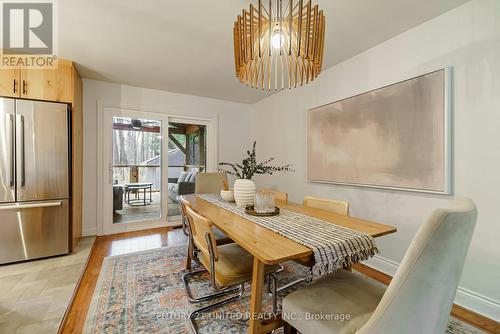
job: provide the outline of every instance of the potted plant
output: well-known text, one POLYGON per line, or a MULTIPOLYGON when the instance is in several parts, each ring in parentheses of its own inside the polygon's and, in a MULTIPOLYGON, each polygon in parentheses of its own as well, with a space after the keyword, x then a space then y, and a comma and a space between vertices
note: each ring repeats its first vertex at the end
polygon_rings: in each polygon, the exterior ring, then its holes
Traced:
POLYGON ((252 150, 247 150, 248 157, 244 159, 241 163, 230 163, 222 162, 218 165, 222 167, 227 166, 231 168, 228 170, 221 168, 218 169, 236 177, 238 177, 234 184, 234 196, 236 203, 239 207, 243 207, 254 204, 255 190, 255 184, 252 180, 252 177, 257 174, 269 174, 271 175, 275 172, 286 172, 293 171, 291 165, 277 166, 272 166, 268 164, 275 159, 271 158, 257 164, 256 157, 256 143, 254 140, 252 150))

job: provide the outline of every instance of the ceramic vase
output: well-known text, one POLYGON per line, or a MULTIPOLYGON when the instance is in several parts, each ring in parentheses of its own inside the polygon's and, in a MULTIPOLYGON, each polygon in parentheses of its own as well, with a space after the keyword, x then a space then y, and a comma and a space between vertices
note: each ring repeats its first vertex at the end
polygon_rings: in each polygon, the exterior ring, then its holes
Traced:
POLYGON ((234 184, 234 198, 236 203, 238 207, 243 208, 247 205, 254 205, 255 191, 256 189, 255 184, 252 180, 244 179, 237 179, 234 184))

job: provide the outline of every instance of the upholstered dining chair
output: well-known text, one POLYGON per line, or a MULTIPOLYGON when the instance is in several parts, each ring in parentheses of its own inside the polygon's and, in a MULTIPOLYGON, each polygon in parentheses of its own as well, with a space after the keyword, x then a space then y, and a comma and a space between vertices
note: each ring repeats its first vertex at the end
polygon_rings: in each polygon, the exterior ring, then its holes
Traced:
MULTIPOLYGON (((197 254, 198 250, 195 245, 193 239, 193 233, 194 227, 192 223, 190 218, 187 213, 187 208, 191 206, 189 202, 182 196, 178 196, 177 200, 181 208, 181 213, 184 233, 188 236, 188 245, 186 257, 185 268, 190 270, 192 266, 192 260, 197 258, 197 254)), ((221 245, 234 242, 222 232, 218 228, 214 227, 214 232, 216 243, 217 245, 221 245)))
POLYGON ((288 203, 288 193, 283 192, 272 189, 262 189, 263 192, 270 192, 274 194, 275 196, 275 200, 281 201, 285 203, 285 204, 288 203))
POLYGON ((303 205, 307 207, 315 208, 320 209, 327 211, 344 215, 348 215, 349 211, 349 203, 345 201, 320 198, 310 196, 306 196, 303 200, 303 205))
POLYGON ((451 208, 435 210, 417 232, 406 253, 393 279, 387 288, 380 283, 360 274, 343 270, 317 280, 308 286, 298 290, 285 297, 283 301, 283 314, 286 319, 285 333, 293 333, 297 330, 304 334, 315 333, 397 334, 404 333, 444 333, 449 319, 450 313, 475 225, 477 213, 474 203, 467 199, 456 200, 451 208), (331 320, 302 320, 306 314, 320 313, 325 314, 350 315, 350 320, 341 321, 331 320), (293 314, 293 319, 286 315, 293 314))
POLYGON ((195 186, 195 194, 210 193, 215 193, 219 194, 223 187, 223 183, 227 181, 227 174, 223 172, 218 173, 198 173, 196 177, 195 186))
MULTIPOLYGON (((195 212, 191 207, 187 207, 187 213, 194 227, 192 231, 193 239, 196 246, 199 250, 198 259, 205 269, 186 274, 182 278, 186 288, 188 299, 195 302, 204 301, 220 297, 231 293, 236 293, 236 295, 199 309, 190 314, 190 322, 194 332, 199 333, 195 321, 197 315, 208 311, 239 299, 243 296, 244 288, 244 284, 252 280, 253 264, 253 256, 236 243, 225 244, 220 246, 216 245, 213 227, 213 223, 203 216, 195 212), (190 291, 189 284, 189 278, 208 272, 210 275, 210 282, 212 287, 217 292, 195 299, 194 299, 190 291)), ((275 287, 276 285, 276 276, 273 274, 280 268, 277 264, 273 266, 266 266, 264 270, 264 275, 272 275, 275 287)), ((275 308, 276 302, 276 293, 274 290, 273 297, 273 305, 275 308)))

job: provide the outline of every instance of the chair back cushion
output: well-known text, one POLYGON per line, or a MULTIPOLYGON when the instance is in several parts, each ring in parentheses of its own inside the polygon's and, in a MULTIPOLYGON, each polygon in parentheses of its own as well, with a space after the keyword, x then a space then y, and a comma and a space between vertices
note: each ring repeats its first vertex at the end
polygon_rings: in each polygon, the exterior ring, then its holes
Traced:
POLYGON ((227 174, 222 172, 223 173, 199 173, 196 175, 195 192, 196 194, 205 193, 220 193, 223 187, 223 182, 226 181, 227 183, 227 174))
POLYGON ((218 261, 218 256, 216 244, 216 239, 212 227, 213 225, 211 221, 195 212, 190 206, 186 207, 187 214, 194 229, 192 230, 193 240, 199 250, 203 253, 206 258, 210 258, 210 253, 212 252, 214 256, 215 261, 218 261), (206 235, 208 235, 211 241, 212 248, 208 243, 206 235))
POLYGON ((185 181, 191 182, 195 182, 198 172, 199 171, 194 171, 189 174, 189 179, 188 179, 185 181))
POLYGON ((345 201, 326 199, 308 196, 304 197, 303 204, 305 206, 332 212, 344 215, 348 215, 349 207, 349 203, 345 201))
POLYGON ((462 199, 454 202, 453 207, 449 209, 436 209, 424 224, 420 226, 394 277, 376 309, 368 321, 357 333, 361 334, 420 333, 444 333, 448 322, 452 305, 454 299, 473 232, 477 216, 477 211, 473 202, 468 199, 462 199))
POLYGON ((182 171, 178 178, 177 183, 185 182, 188 175, 188 172, 183 171, 183 173, 182 171))

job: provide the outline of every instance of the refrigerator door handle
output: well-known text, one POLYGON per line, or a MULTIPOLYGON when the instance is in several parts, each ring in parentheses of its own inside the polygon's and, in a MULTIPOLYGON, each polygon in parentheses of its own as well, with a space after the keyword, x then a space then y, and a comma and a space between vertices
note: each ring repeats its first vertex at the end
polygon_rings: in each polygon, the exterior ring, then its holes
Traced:
POLYGON ((11 157, 10 162, 10 187, 14 187, 15 185, 15 132, 14 128, 15 126, 14 121, 14 117, 11 113, 9 116, 10 120, 10 124, 11 128, 10 127, 11 135, 11 139, 10 148, 11 152, 10 153, 11 157))
POLYGON ((24 116, 20 114, 20 123, 21 135, 20 133, 21 141, 21 187, 24 187, 25 185, 26 168, 25 163, 25 123, 24 116))
POLYGON ((53 207, 57 207, 62 205, 62 201, 54 201, 52 202, 31 203, 23 204, 18 204, 0 205, 0 210, 12 210, 27 209, 38 208, 53 207))

